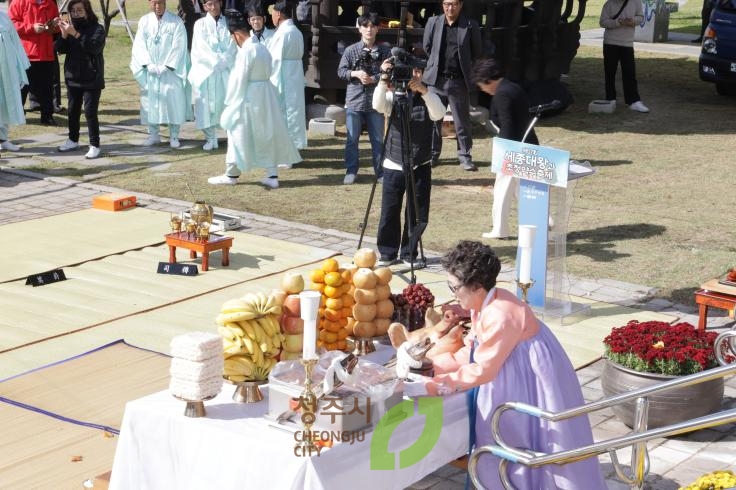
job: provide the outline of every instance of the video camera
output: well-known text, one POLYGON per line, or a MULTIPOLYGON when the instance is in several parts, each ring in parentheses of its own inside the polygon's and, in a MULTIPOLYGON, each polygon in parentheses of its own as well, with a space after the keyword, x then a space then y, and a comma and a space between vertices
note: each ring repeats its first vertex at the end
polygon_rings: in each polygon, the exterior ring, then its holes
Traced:
POLYGON ((390 71, 391 77, 391 81, 397 91, 405 91, 406 85, 413 77, 413 69, 418 68, 424 70, 427 64, 425 60, 412 55, 402 48, 395 47, 391 49, 391 57, 387 60, 392 63, 393 67, 390 71))
POLYGON ((369 74, 374 70, 374 62, 380 58, 380 52, 376 47, 372 48, 364 47, 361 51, 359 55, 357 64, 357 68, 364 71, 369 74))

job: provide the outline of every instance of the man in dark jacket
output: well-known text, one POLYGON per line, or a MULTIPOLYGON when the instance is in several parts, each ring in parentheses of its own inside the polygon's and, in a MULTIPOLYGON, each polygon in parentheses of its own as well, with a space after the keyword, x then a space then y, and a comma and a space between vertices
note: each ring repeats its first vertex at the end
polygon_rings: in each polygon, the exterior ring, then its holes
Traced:
MULTIPOLYGON (((438 94, 445 105, 449 102, 457 137, 458 157, 461 167, 467 171, 476 171, 477 167, 473 164, 471 155, 472 145, 469 92, 476 87, 470 81, 472 61, 482 56, 482 42, 479 27, 475 20, 469 19, 461 14, 463 2, 459 0, 442 0, 444 14, 430 18, 424 30, 423 47, 429 58, 423 77, 424 83, 430 86, 430 90, 438 94)), ((432 153, 433 165, 439 159, 442 145, 441 127, 442 121, 435 123, 432 144, 432 153)))
MULTIPOLYGON (((531 121, 529 110, 529 104, 527 95, 521 86, 505 78, 501 66, 492 58, 478 60, 473 66, 472 80, 482 91, 492 96, 490 115, 491 121, 498 129, 501 138, 517 141, 522 141, 531 121)), ((519 180, 499 172, 495 178, 492 214, 493 227, 491 232, 482 234, 486 238, 505 238, 509 236, 508 218, 512 198, 514 194, 513 187, 519 180)), ((532 128, 524 143, 538 144, 537 136, 532 128)))

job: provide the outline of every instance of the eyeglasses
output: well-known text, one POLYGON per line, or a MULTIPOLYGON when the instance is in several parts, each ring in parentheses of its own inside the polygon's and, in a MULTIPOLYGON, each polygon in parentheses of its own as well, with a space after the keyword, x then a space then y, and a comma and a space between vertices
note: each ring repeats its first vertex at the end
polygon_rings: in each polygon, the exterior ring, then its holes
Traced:
POLYGON ((68 11, 72 14, 79 14, 83 15, 87 13, 86 12, 84 8, 80 8, 82 9, 71 9, 68 11))
POLYGON ((448 280, 447 283, 448 288, 452 294, 456 294, 459 289, 463 286, 462 284, 454 285, 448 280))
POLYGON ((459 7, 460 2, 442 2, 443 7, 448 8, 455 8, 459 7))

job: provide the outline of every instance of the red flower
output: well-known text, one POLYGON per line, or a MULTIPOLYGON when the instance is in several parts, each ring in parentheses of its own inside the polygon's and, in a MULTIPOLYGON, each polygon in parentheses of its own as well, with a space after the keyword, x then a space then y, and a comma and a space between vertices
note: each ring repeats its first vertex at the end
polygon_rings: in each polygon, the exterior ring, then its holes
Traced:
POLYGON ((606 355, 612 361, 632 369, 639 371, 673 375, 687 375, 718 366, 713 347, 717 333, 697 330, 693 325, 686 323, 669 324, 661 321, 640 322, 633 320, 621 327, 615 327, 604 340, 606 355))

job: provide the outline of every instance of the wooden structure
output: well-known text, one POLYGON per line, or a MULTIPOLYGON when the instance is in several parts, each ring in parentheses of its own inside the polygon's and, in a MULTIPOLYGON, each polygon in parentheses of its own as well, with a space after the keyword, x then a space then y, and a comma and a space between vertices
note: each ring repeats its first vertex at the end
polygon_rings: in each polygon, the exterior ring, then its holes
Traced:
MULTIPOLYGON (((481 28, 485 52, 500 60, 506 68, 508 77, 524 84, 548 80, 559 80, 560 74, 567 73, 579 45, 579 27, 585 11, 585 0, 465 0, 462 11, 465 15, 478 21, 481 28)), ((341 2, 333 0, 308 0, 311 7, 309 22, 300 22, 300 27, 305 37, 305 69, 308 91, 320 94, 332 102, 346 84, 335 75, 343 49, 361 38, 354 23, 361 11, 374 11, 383 14, 382 19, 398 19, 401 25, 396 28, 381 28, 378 35, 378 42, 384 42, 410 50, 413 46, 422 46, 423 28, 407 26, 407 14, 412 13, 415 21, 421 24, 431 15, 442 12, 441 2, 396 1, 392 2, 383 1, 341 2)))
POLYGON ((190 259, 195 259, 199 252, 202 256, 202 271, 208 271, 209 265, 209 253, 218 250, 222 250, 222 258, 221 265, 225 267, 229 265, 229 250, 232 245, 233 238, 219 235, 210 234, 207 240, 199 239, 194 233, 182 232, 176 232, 165 235, 166 242, 169 249, 169 263, 176 263, 176 247, 188 249, 190 259))
POLYGON ((734 315, 736 310, 736 287, 727 285, 720 283, 718 279, 712 279, 701 285, 701 288, 694 293, 695 301, 699 306, 699 317, 698 328, 703 331, 706 327, 708 311, 710 307, 726 310, 730 319, 734 319, 734 315))

